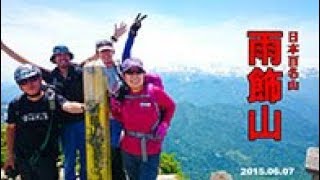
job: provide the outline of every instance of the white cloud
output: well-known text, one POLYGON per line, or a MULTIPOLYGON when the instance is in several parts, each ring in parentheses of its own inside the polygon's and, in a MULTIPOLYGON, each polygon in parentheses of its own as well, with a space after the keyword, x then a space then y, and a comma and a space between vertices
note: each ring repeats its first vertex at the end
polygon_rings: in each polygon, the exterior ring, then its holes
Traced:
POLYGON ((282 17, 277 20, 259 20, 251 19, 251 22, 244 19, 234 19, 219 23, 214 23, 204 26, 192 27, 182 24, 182 21, 173 21, 167 22, 168 17, 154 18, 159 21, 146 21, 145 26, 141 33, 144 36, 139 36, 135 46, 134 55, 145 57, 145 62, 151 66, 161 67, 165 67, 169 65, 195 66, 204 69, 208 67, 247 67, 247 44, 248 40, 245 33, 249 30, 284 30, 284 36, 282 40, 283 44, 283 63, 286 64, 286 59, 287 32, 290 30, 298 30, 300 35, 301 59, 301 67, 318 67, 319 52, 318 29, 312 25, 316 22, 306 22, 289 26, 286 24, 290 21, 282 17))
MULTIPOLYGON (((217 22, 213 21, 199 26, 192 26, 184 20, 160 14, 154 14, 148 11, 149 17, 143 22, 143 26, 140 31, 133 49, 133 56, 138 56, 143 60, 148 68, 157 69, 175 69, 180 66, 189 67, 195 67, 203 70, 221 73, 232 70, 247 72, 247 43, 246 30, 274 29, 283 30, 285 34, 283 38, 283 62, 286 63, 285 45, 287 41, 286 33, 290 30, 298 30, 300 35, 301 59, 301 67, 319 67, 319 31, 316 21, 295 22, 285 17, 268 17, 268 19, 257 17, 238 17, 222 22, 217 22)), ((15 12, 9 15, 2 15, 2 25, 1 39, 22 55, 43 66, 53 68, 53 66, 49 61, 51 50, 53 46, 60 43, 68 45, 76 56, 76 62, 86 58, 94 52, 94 45, 95 41, 104 37, 109 37, 113 30, 113 24, 122 19, 129 23, 133 22, 131 18, 134 10, 130 9, 127 13, 117 13, 114 9, 108 12, 108 21, 92 16, 88 12, 88 17, 84 17, 78 14, 56 9, 51 9, 46 7, 24 4, 23 7, 16 7, 15 12)), ((12 77, 13 70, 17 65, 1 52, 2 65, 1 68, 2 82, 12 77)), ((118 50, 116 57, 120 58, 120 54, 123 48, 125 36, 115 45, 118 50)), ((118 7, 120 10, 124 7, 118 7)))

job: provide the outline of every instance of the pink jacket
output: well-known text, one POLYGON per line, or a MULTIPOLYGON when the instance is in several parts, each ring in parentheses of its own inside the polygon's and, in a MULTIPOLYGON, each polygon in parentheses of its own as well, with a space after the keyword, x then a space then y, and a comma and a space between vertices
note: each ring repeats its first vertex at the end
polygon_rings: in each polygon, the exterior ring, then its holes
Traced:
MULTIPOLYGON (((135 94, 131 93, 121 102, 117 101, 116 99, 112 99, 111 102, 112 112, 114 117, 121 122, 125 131, 133 131, 148 134, 152 134, 152 127, 156 123, 158 119, 158 115, 156 105, 161 112, 161 122, 166 122, 169 126, 175 110, 175 104, 173 100, 162 89, 151 84, 144 86, 144 89, 140 92, 135 94)), ((141 155, 141 139, 131 136, 126 133, 121 141, 120 145, 122 149, 128 153, 136 155, 141 155)), ((147 141, 147 154, 150 155, 155 154, 159 154, 161 151, 162 140, 156 139, 151 139, 147 141)))

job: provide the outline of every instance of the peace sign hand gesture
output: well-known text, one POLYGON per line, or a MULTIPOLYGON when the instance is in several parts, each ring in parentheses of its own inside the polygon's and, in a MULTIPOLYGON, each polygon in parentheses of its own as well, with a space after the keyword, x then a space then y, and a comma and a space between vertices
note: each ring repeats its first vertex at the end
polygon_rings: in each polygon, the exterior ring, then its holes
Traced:
POLYGON ((140 12, 136 17, 134 22, 131 26, 130 29, 130 33, 134 35, 135 36, 137 35, 137 31, 141 28, 141 24, 142 20, 144 20, 147 16, 148 15, 143 15, 142 17, 140 12))

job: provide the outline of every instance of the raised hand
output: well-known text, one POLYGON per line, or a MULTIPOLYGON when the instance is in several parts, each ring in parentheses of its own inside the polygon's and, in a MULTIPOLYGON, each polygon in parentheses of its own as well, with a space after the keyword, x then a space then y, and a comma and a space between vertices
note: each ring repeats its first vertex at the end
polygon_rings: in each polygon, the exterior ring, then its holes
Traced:
POLYGON ((140 12, 136 17, 134 22, 131 26, 130 29, 130 33, 134 34, 132 35, 137 35, 137 31, 141 28, 141 24, 142 20, 144 20, 147 16, 148 15, 143 15, 142 17, 140 12))
POLYGON ((119 37, 121 37, 127 30, 127 25, 123 22, 121 22, 118 28, 117 24, 115 24, 114 33, 112 37, 114 41, 117 41, 119 37))

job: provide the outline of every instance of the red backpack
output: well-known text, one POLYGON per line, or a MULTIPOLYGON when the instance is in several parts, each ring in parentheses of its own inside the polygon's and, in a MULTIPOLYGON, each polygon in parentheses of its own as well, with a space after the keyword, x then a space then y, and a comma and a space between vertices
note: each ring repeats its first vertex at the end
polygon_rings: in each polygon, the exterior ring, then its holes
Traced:
POLYGON ((157 87, 158 87, 163 90, 164 88, 161 77, 157 74, 152 73, 148 73, 146 74, 145 75, 145 84, 152 84, 157 87))

